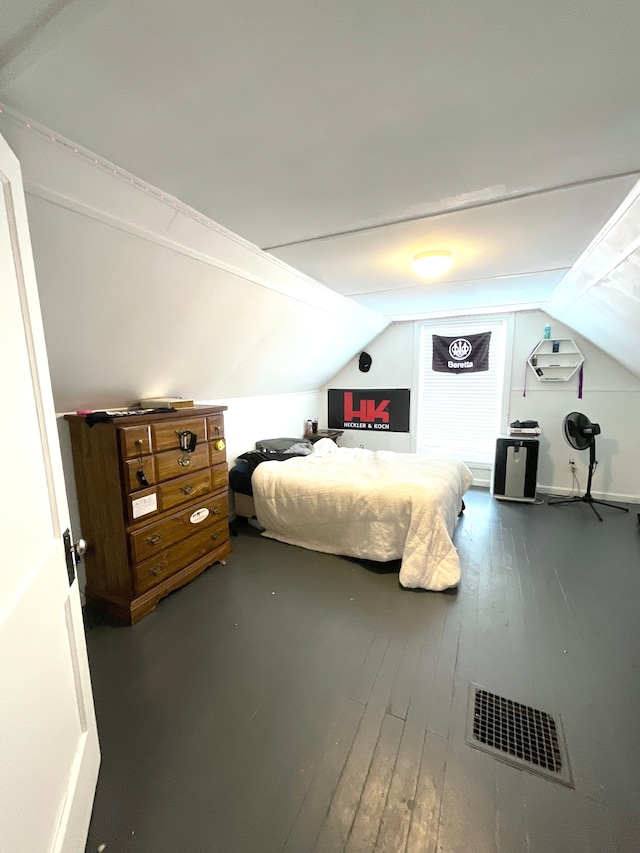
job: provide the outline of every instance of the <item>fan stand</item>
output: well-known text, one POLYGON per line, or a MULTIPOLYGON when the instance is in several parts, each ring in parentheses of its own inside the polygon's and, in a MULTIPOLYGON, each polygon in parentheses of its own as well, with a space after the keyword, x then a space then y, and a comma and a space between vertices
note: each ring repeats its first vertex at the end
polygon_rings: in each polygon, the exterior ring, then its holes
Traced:
POLYGON ((589 447, 589 468, 587 486, 585 495, 581 497, 575 496, 569 498, 555 499, 547 499, 548 505, 556 505, 573 503, 578 502, 584 502, 588 504, 601 522, 603 519, 593 504, 600 504, 626 512, 630 512, 628 508, 604 501, 593 498, 591 494, 591 487, 594 470, 597 463, 595 456, 595 437, 592 437, 589 447))

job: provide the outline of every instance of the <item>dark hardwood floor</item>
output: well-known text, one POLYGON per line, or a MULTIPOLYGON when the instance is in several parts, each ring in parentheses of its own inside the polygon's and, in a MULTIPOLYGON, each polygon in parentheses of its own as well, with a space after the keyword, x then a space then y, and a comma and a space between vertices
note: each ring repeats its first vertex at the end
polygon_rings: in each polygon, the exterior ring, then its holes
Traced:
POLYGON ((375 573, 356 561, 307 551, 261 538, 253 528, 243 525, 226 566, 215 566, 163 601, 152 615, 130 629, 102 621, 88 627, 87 636, 103 758, 87 851, 158 853, 374 853, 486 853, 585 853, 636 853, 640 848, 640 536, 635 505, 628 514, 604 507, 600 523, 586 504, 558 507, 493 501, 486 491, 472 489, 455 535, 462 562, 462 582, 456 594, 408 592, 399 589, 397 573, 375 573), (561 717, 575 789, 515 768, 465 743, 470 683, 561 717))

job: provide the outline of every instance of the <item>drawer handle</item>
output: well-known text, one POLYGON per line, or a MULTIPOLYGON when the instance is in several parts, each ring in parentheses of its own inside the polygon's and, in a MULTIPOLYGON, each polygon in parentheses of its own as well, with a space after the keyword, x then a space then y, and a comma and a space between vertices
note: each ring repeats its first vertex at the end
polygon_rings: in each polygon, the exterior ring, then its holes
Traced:
POLYGON ((180 458, 178 460, 178 465, 183 466, 181 467, 186 467, 190 465, 191 460, 189 456, 185 454, 180 458))
POLYGON ((186 495, 190 495, 194 490, 194 489, 193 485, 187 484, 184 486, 180 487, 180 491, 184 494, 186 495))
POLYGON ((149 574, 153 576, 158 576, 167 566, 167 562, 160 564, 153 567, 149 570, 149 574))
POLYGON ((225 446, 225 441, 222 439, 217 439, 219 440, 215 441, 214 446, 216 450, 221 451, 225 449, 226 445, 225 446))
POLYGON ((161 536, 157 534, 154 534, 146 538, 149 545, 154 545, 158 544, 161 540, 161 536))
POLYGON ((176 435, 179 440, 180 449, 185 453, 191 453, 195 450, 197 443, 197 434, 189 430, 183 429, 181 430, 176 430, 176 435))
POLYGON ((216 515, 220 513, 220 508, 216 506, 216 507, 213 508, 212 513, 212 514, 216 515))
POLYGON ((213 540, 217 540, 219 538, 220 534, 217 532, 210 535, 213 540))

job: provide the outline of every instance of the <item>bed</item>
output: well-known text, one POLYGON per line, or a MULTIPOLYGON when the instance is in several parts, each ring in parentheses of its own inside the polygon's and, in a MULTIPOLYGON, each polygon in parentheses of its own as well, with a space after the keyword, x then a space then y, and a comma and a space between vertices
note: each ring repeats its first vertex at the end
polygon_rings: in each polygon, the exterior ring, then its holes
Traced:
POLYGON ((399 579, 404 588, 440 591, 457 586, 460 579, 460 562, 451 538, 462 506, 462 497, 472 483, 471 471, 462 462, 449 458, 339 447, 330 439, 322 439, 314 445, 312 453, 280 461, 260 460, 251 471, 251 485, 256 516, 263 529, 263 536, 308 549, 381 562, 401 560, 399 579))

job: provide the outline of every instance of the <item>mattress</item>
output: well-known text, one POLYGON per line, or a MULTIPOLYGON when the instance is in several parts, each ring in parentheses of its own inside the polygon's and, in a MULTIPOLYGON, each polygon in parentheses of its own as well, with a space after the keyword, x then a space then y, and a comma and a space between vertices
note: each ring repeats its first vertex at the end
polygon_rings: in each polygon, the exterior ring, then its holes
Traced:
POLYGON ((457 459, 339 447, 327 438, 315 444, 313 454, 280 462, 265 461, 256 468, 251 478, 257 519, 265 529, 261 535, 313 550, 379 561, 401 560, 400 581, 404 587, 442 590, 456 586, 460 579, 460 563, 452 538, 464 494, 471 484, 472 476, 466 465, 457 459))

